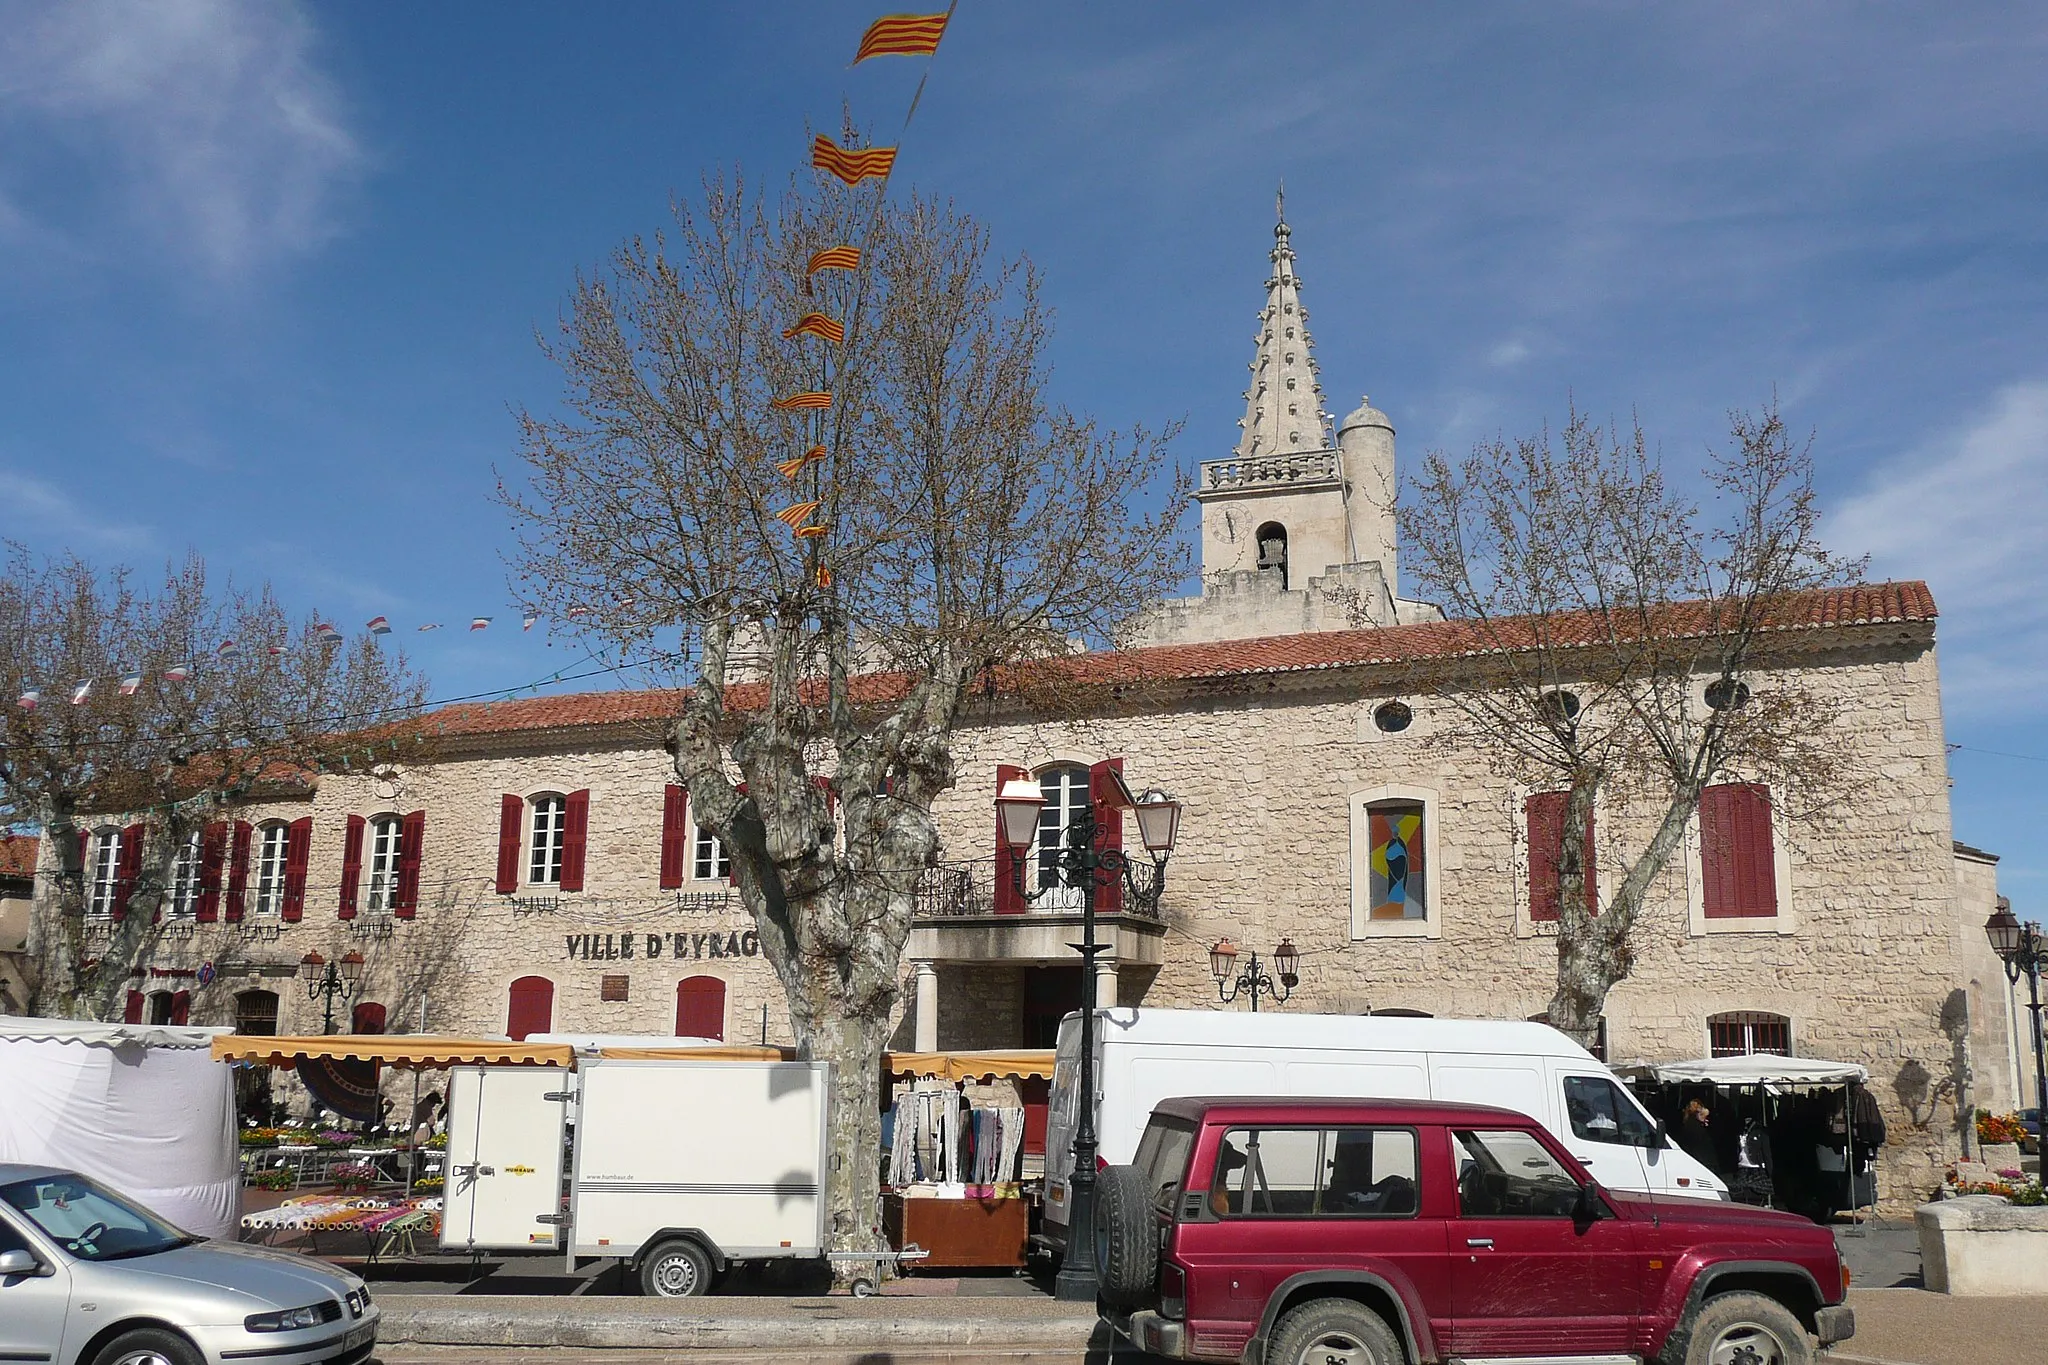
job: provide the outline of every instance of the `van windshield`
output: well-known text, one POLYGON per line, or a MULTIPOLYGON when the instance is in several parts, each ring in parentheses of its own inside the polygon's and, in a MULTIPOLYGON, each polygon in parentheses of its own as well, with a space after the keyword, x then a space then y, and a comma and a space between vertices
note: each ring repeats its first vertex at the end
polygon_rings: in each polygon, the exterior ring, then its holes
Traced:
POLYGON ((1194 1127, 1185 1121, 1154 1116, 1140 1140, 1133 1163, 1145 1176, 1148 1188, 1156 1206, 1168 1212, 1181 1187, 1194 1137, 1194 1127))
POLYGON ((31 1220, 69 1254, 85 1261, 111 1261, 154 1254, 201 1240, 175 1228, 90 1179, 73 1173, 35 1178, 0 1186, 0 1199, 31 1220))

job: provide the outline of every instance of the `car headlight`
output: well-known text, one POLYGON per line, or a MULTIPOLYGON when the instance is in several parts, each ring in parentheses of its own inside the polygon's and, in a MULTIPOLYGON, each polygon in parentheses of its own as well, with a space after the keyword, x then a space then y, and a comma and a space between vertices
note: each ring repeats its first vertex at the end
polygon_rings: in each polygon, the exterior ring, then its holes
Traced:
POLYGON ((338 1315, 334 1310, 337 1306, 329 1303, 247 1316, 244 1322, 245 1329, 251 1332, 277 1332, 301 1330, 314 1327, 338 1315))

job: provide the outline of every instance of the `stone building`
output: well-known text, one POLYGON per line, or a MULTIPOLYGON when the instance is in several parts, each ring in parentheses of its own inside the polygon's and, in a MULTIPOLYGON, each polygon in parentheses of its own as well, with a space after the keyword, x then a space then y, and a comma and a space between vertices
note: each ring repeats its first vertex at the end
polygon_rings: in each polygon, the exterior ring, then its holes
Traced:
MULTIPOLYGON (((1132 789, 1163 788, 1186 804, 1160 913, 1145 916, 1104 895, 1101 1000, 1221 1009, 1208 951, 1222 937, 1266 955, 1283 938, 1301 951, 1300 983, 1280 1009, 1526 1018, 1545 1009, 1555 977, 1555 886, 1529 834, 1550 818, 1554 796, 1505 782, 1480 754, 1448 742, 1441 686, 1470 665, 1472 633, 1399 596, 1392 519, 1392 426, 1367 405, 1326 442, 1286 226, 1280 227, 1239 452, 1203 478, 1204 595, 1155 616, 1132 647, 1071 660, 1090 704, 1056 725, 1001 701, 977 709, 957 738, 958 784, 936 804, 947 852, 926 875, 903 967, 898 1044, 950 1048, 1045 1045, 1084 987, 1073 950, 1084 906, 1027 854, 1021 896, 997 875, 994 798, 1001 781, 1027 774, 1041 785, 1048 846, 1120 766, 1132 789)), ((253 805, 188 849, 158 947, 129 1001, 138 1016, 316 1033, 326 1021, 292 973, 306 952, 365 957, 364 990, 341 1008, 356 1029, 669 1034, 789 1042, 788 1017, 713 838, 695 827, 661 741, 677 694, 642 690, 452 706, 433 715, 433 760, 335 774, 253 805)), ((1786 677, 1843 701, 1842 746, 1860 777, 1849 798, 1795 821, 1796 800, 1729 773, 1711 790, 1643 919, 1633 973, 1608 998, 1603 1052, 1614 1062, 1778 1050, 1866 1064, 1892 1133, 1881 1183, 1889 1200, 1929 1191, 1957 1150, 1957 1079, 1972 1061, 1979 1091, 2011 1071, 1996 982, 1980 953, 1989 861, 1953 847, 1932 598, 1919 582, 1816 592, 1789 604, 1753 686, 1786 677)), ((89 853, 97 915, 117 906, 120 824, 110 820, 89 853)), ((1595 828, 1632 836, 1646 812, 1601 808, 1595 828)))

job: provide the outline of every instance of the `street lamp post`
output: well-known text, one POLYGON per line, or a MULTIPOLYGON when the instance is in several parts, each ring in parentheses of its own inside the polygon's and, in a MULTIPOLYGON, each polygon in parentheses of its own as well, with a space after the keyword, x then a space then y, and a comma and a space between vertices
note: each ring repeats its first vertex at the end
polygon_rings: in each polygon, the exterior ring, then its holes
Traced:
POLYGON ((1035 891, 1025 890, 1021 866, 1039 827, 1045 796, 1037 783, 1024 777, 1006 783, 996 796, 1001 836, 1011 854, 1014 893, 1026 901, 1036 900, 1062 886, 1083 890, 1083 942, 1072 945, 1084 958, 1084 979, 1080 1032, 1080 1055, 1066 1251, 1054 1287, 1058 1299, 1094 1302, 1098 1289, 1094 1247, 1093 1213, 1097 1155, 1093 1053, 1096 976, 1095 958, 1109 947, 1096 942, 1095 889, 1122 881, 1127 900, 1147 914, 1155 914, 1164 890, 1166 865, 1176 837, 1181 805, 1156 788, 1133 798, 1119 775, 1115 777, 1119 805, 1133 810, 1151 866, 1147 876, 1121 850, 1097 848, 1099 827, 1092 798, 1069 825, 1065 844, 1051 855, 1054 877, 1035 891))
POLYGON ((1219 941, 1210 951, 1211 975, 1216 979, 1220 1003, 1232 1003, 1241 991, 1248 992, 1252 1012, 1258 1012, 1261 993, 1268 995, 1277 1003, 1284 1003, 1298 983, 1299 953, 1289 939, 1283 938, 1273 952, 1271 961, 1278 977, 1266 971, 1257 953, 1253 952, 1244 971, 1232 974, 1239 949, 1227 938, 1219 941))
POLYGON ((324 1001, 324 1033, 331 1034, 335 1031, 334 1009, 337 997, 345 1001, 351 998, 360 991, 365 959, 352 949, 337 962, 329 962, 316 950, 306 954, 300 963, 299 976, 311 999, 324 1001))
POLYGON ((2048 1062, 2044 1064, 2040 984, 2041 971, 2048 962, 2048 946, 2039 923, 2031 921, 2022 926, 2010 910, 2009 904, 2001 896, 1999 906, 1985 925, 1986 936, 2002 961, 2009 981, 2016 985, 2024 973, 2029 985, 2029 1005, 2036 1078, 2036 1107, 2048 1114, 2048 1062))

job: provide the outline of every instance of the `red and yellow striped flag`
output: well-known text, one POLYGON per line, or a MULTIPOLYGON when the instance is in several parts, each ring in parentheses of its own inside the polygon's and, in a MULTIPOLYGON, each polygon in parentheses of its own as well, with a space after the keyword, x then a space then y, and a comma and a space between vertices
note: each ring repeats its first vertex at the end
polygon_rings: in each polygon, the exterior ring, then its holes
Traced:
POLYGON ((783 338, 789 339, 801 334, 814 335, 833 343, 844 343, 845 332, 844 325, 821 312, 812 311, 806 313, 791 327, 782 331, 783 338))
POLYGON ((855 270, 859 268, 861 253, 859 248, 848 245, 839 245, 823 249, 813 254, 808 260, 806 268, 807 276, 826 269, 855 270))
POLYGON ((822 445, 816 445, 800 455, 777 463, 777 470, 788 480, 794 481, 806 465, 813 462, 822 461, 827 457, 827 449, 822 445))
POLYGON ((790 505, 775 514, 775 518, 801 533, 800 527, 821 504, 819 501, 813 500, 790 505))
POLYGON ((829 589, 832 585, 833 577, 829 568, 821 564, 816 571, 816 584, 821 589, 829 589))
POLYGON ((829 172, 851 187, 868 178, 886 178, 892 169, 897 150, 893 147, 873 147, 855 150, 842 149, 830 137, 820 134, 814 138, 812 163, 815 168, 829 172))
POLYGON ((888 55, 933 55, 945 30, 948 15, 941 13, 924 15, 900 14, 886 16, 872 23, 862 37, 854 64, 872 57, 888 55))
POLYGON ((770 406, 773 410, 782 411, 829 409, 832 405, 833 397, 830 392, 815 391, 794 394, 787 397, 772 400, 770 406))
POLYGON ((823 525, 807 525, 794 527, 794 535, 798 540, 820 537, 826 534, 827 528, 823 525))

